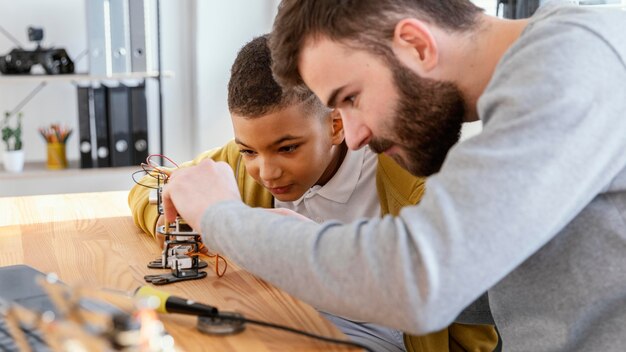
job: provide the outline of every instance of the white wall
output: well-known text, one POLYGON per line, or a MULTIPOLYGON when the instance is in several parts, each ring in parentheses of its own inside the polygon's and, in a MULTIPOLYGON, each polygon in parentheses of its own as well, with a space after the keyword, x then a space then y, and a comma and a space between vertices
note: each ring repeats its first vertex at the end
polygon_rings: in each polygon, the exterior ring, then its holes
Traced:
MULTIPOLYGON (((194 109, 193 104, 195 92, 194 81, 196 77, 194 66, 195 44, 194 40, 195 34, 194 21, 195 23, 197 1, 161 0, 161 23, 162 69, 173 71, 175 77, 163 79, 163 101, 164 141, 164 154, 176 161, 185 161, 192 158, 194 109)), ((156 137, 158 132, 158 127, 154 122, 151 126, 152 135, 156 137)))
POLYGON ((473 4, 474 3, 485 10, 485 13, 492 15, 495 15, 496 11, 497 4, 498 0, 472 0, 473 4))
POLYGON ((233 138, 233 134, 227 104, 227 85, 230 73, 230 68, 240 48, 254 37, 269 32, 275 15, 276 3, 272 0, 253 1, 247 0, 231 0, 229 1, 198 1, 196 17, 197 34, 196 41, 197 52, 196 73, 196 119, 193 126, 195 141, 193 148, 194 152, 198 153, 208 149, 222 145, 233 138))

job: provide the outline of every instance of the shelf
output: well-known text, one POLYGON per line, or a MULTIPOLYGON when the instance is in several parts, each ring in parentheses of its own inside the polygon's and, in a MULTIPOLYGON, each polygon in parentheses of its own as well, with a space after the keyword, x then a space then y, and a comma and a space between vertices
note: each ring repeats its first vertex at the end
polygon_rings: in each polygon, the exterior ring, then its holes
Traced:
POLYGON ((626 4, 599 4, 595 5, 579 5, 586 8, 596 8, 615 9, 619 9, 626 10, 626 4))
POLYGON ((54 170, 46 169, 46 162, 27 162, 22 173, 11 173, 4 171, 4 167, 0 165, 0 197, 45 194, 76 193, 83 192, 128 190, 133 186, 132 173, 142 169, 138 166, 96 168, 80 169, 78 161, 70 161, 68 169, 54 170))
POLYGON ((6 172, 3 166, 0 166, 0 181, 15 179, 34 178, 39 178, 44 179, 51 176, 71 176, 79 174, 82 175, 87 176, 91 174, 116 173, 128 173, 129 178, 132 172, 142 169, 138 166, 115 167, 97 168, 89 168, 81 169, 79 166, 79 160, 74 161, 69 161, 67 169, 54 170, 48 169, 45 162, 29 162, 25 163, 23 172, 17 173, 6 172))
MULTIPOLYGON (((135 72, 120 74, 114 74, 109 76, 103 75, 93 75, 85 73, 51 75, 41 74, 13 75, 0 74, 0 83, 36 82, 46 81, 44 82, 59 81, 63 82, 82 81, 92 81, 115 80, 129 80, 149 78, 155 78, 159 77, 158 71, 154 71, 150 72, 135 72)), ((174 76, 173 72, 169 71, 163 71, 160 77, 169 78, 174 76)))
POLYGON ((603 2, 589 1, 581 1, 579 2, 580 6, 586 7, 601 8, 605 8, 622 9, 626 10, 626 0, 621 0, 620 2, 602 3, 603 2))

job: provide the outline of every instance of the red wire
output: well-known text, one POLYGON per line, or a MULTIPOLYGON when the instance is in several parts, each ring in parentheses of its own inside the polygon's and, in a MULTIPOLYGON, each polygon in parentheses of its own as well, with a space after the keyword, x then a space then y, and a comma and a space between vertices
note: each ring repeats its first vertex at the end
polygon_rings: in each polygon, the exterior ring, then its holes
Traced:
POLYGON ((216 258, 215 261, 215 271, 217 276, 221 278, 225 273, 228 267, 228 263, 224 257, 217 253, 213 254, 208 253, 208 249, 203 243, 199 243, 198 250, 202 250, 203 248, 207 248, 207 253, 209 254, 205 254, 200 252, 190 252, 186 253, 187 255, 192 256, 205 256, 212 259, 212 258, 216 258), (220 259, 224 262, 224 268, 221 272, 219 269, 219 265, 220 259))
MULTIPOLYGON (((173 160, 166 156, 161 154, 150 154, 146 159, 146 163, 153 167, 155 167, 152 163, 151 158, 154 157, 160 157, 168 161, 176 167, 180 166, 179 165, 173 161, 173 160)), ((157 167, 161 167, 161 165, 155 164, 157 167)))

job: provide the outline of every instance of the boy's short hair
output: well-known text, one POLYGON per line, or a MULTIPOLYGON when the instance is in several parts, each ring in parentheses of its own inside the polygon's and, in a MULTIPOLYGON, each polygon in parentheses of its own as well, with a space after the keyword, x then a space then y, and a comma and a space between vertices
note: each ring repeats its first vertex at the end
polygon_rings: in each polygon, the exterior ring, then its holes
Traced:
POLYGON ((268 44, 268 34, 255 38, 241 48, 232 66, 230 79, 228 85, 228 108, 231 113, 248 118, 260 117, 296 104, 305 104, 306 112, 329 112, 311 91, 302 87, 283 89, 274 79, 271 68, 272 61, 268 44))

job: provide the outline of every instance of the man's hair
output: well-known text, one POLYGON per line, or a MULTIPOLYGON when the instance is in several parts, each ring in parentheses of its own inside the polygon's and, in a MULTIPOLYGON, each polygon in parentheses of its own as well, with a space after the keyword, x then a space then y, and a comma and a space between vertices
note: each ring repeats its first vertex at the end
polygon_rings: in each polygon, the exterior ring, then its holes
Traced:
POLYGON ((272 60, 268 46, 268 34, 255 38, 244 46, 239 52, 232 66, 230 79, 228 85, 228 107, 230 112, 247 118, 259 117, 280 110, 289 106, 304 103, 306 108, 324 107, 311 91, 302 89, 283 89, 275 80, 272 74, 271 65, 272 60))
POLYGON ((389 60, 393 55, 390 45, 396 24, 402 19, 411 17, 435 24, 445 30, 453 32, 461 32, 473 29, 478 23, 479 14, 484 11, 467 0, 283 0, 279 6, 278 13, 275 19, 272 35, 269 43, 272 53, 274 74, 279 83, 286 87, 297 86, 303 84, 297 65, 301 48, 307 39, 323 36, 335 41, 339 41, 371 52, 389 60))

